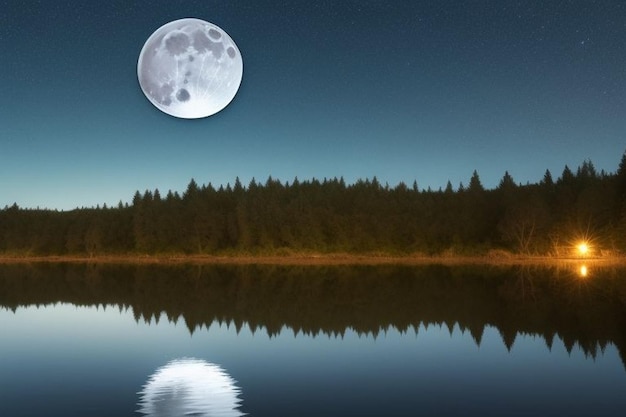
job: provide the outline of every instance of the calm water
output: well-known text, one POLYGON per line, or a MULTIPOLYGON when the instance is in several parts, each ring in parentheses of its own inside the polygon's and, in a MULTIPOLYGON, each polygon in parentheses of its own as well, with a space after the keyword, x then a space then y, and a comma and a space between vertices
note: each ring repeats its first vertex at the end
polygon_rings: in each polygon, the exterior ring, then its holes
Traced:
POLYGON ((64 265, 0 266, 0 416, 315 416, 516 415, 623 416, 626 410, 626 270, 571 266, 560 269, 448 267, 163 267, 64 265))

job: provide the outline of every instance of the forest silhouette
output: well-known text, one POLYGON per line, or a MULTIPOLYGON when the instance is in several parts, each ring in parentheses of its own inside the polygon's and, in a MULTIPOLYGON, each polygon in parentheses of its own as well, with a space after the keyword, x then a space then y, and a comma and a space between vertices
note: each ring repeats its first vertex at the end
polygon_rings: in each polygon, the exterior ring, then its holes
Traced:
POLYGON ((283 183, 270 177, 263 184, 253 180, 245 187, 237 178, 232 186, 199 185, 192 179, 182 195, 171 190, 163 197, 158 189, 135 193, 132 203, 64 211, 44 209, 24 209, 15 204, 0 210, 0 254, 15 255, 200 254, 241 254, 355 253, 475 255, 497 250, 526 255, 566 255, 573 242, 582 238, 592 240, 597 255, 626 253, 626 152, 615 173, 597 172, 591 160, 584 161, 576 170, 565 167, 556 180, 548 169, 537 184, 518 184, 507 171, 495 189, 485 189, 476 170, 465 187, 462 183, 455 189, 449 181, 444 190, 420 189, 415 181, 411 187, 401 183, 394 187, 381 184, 376 177, 348 184, 341 178, 287 182, 283 183))
POLYGON ((403 332, 418 331, 420 327, 443 326, 451 332, 457 326, 463 332, 469 332, 479 347, 487 325, 496 328, 508 350, 512 349, 518 335, 535 335, 542 338, 550 350, 556 338, 560 339, 569 353, 577 346, 587 355, 594 357, 611 344, 616 346, 626 369, 626 283, 623 279, 623 269, 595 268, 591 277, 582 278, 571 269, 519 266, 494 267, 429 265, 425 266, 277 266, 241 265, 181 265, 177 266, 41 263, 0 265, 0 307, 15 311, 22 307, 69 303, 79 306, 93 306, 131 310, 137 322, 156 323, 165 318, 172 322, 183 321, 191 333, 217 322, 240 329, 247 325, 253 332, 266 331, 271 337, 289 329, 295 334, 341 336, 351 329, 361 335, 380 337, 391 327, 403 332))

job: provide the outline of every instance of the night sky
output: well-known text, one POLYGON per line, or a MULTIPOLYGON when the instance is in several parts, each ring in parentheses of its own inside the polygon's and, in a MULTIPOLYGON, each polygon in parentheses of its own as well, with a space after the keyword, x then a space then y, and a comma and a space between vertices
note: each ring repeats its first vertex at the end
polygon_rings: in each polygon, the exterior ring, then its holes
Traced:
POLYGON ((343 177, 347 183, 375 176, 383 183, 416 182, 420 188, 467 184, 474 168, 487 188, 495 187, 507 169, 517 182, 539 182, 547 168, 558 178, 566 164, 573 168, 590 158, 597 169, 615 172, 626 146, 626 2, 620 1, 316 1, 223 0, 219 1, 9 1, 0 1, 0 208, 15 202, 20 206, 65 209, 131 201, 135 190, 184 191, 191 177, 200 183, 227 184, 238 176, 245 185, 253 177, 264 183, 269 175, 284 181, 343 177), (218 25, 234 39, 243 55, 244 73, 239 93, 228 107, 212 117, 194 120, 176 119, 157 110, 144 96, 137 81, 137 59, 145 41, 162 24, 185 17, 196 17, 218 25))

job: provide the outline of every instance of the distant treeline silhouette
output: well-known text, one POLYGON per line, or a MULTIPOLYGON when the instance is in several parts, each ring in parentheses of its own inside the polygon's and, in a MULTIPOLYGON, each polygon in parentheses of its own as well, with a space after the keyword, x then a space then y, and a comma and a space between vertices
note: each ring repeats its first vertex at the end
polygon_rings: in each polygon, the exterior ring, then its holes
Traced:
POLYGON ((471 334, 476 344, 480 346, 486 325, 498 330, 505 346, 510 350, 519 334, 541 336, 550 350, 556 337, 562 341, 569 353, 576 345, 593 357, 610 344, 615 345, 626 367, 626 283, 623 269, 594 269, 588 279, 581 279, 573 269, 514 267, 449 267, 434 265, 417 267, 389 266, 368 267, 364 266, 226 266, 212 265, 160 266, 159 265, 42 264, 0 265, 0 306, 14 311, 21 307, 68 303, 85 306, 105 306, 132 311, 136 320, 154 323, 165 318, 173 322, 183 321, 191 333, 217 322, 234 326, 238 330, 247 325, 253 332, 263 331, 272 336, 286 330, 297 334, 341 336, 351 329, 359 334, 378 336, 392 327, 401 331, 418 331, 421 326, 445 326, 451 333, 455 327, 471 334))
POLYGON ((403 183, 393 187, 381 184, 376 177, 347 184, 340 178, 288 182, 283 183, 270 177, 263 184, 253 180, 245 187, 237 178, 234 184, 215 188, 211 184, 199 186, 193 179, 182 194, 170 191, 164 196, 157 190, 135 194, 131 205, 121 203, 116 207, 83 208, 65 212, 45 209, 21 209, 15 204, 0 211, 0 253, 23 254, 143 254, 176 253, 203 254, 220 253, 375 252, 395 254, 478 254, 497 249, 526 254, 565 254, 574 241, 584 237, 592 240, 595 248, 608 252, 626 252, 626 152, 616 173, 597 172, 590 160, 585 161, 574 171, 567 166, 555 181, 548 169, 540 183, 520 185, 506 172, 496 189, 487 190, 482 185, 478 173, 474 172, 467 186, 461 185, 455 189, 449 181, 444 190, 419 189, 416 182, 410 187, 403 183))

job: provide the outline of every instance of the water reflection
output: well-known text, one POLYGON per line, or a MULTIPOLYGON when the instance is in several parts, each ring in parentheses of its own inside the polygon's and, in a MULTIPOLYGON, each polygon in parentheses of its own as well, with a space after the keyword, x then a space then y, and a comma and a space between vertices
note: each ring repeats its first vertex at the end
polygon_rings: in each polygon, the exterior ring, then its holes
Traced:
POLYGON ((468 331, 479 346, 486 327, 496 328, 505 346, 510 350, 518 335, 535 335, 543 338, 549 350, 556 337, 563 341, 569 353, 577 344, 586 354, 594 356, 611 343, 617 347, 624 362, 626 354, 626 270, 603 268, 597 264, 586 270, 586 279, 582 279, 582 264, 569 264, 561 268, 517 267, 449 267, 434 265, 415 267, 394 266, 370 267, 204 266, 51 265, 26 266, 8 265, 0 266, 0 305, 13 310, 22 305, 36 305, 63 302, 79 305, 113 305, 133 311, 136 320, 152 324, 163 317, 172 322, 183 322, 191 333, 215 323, 226 323, 240 330, 245 324, 253 332, 263 330, 271 336, 288 329, 297 334, 341 336, 351 330, 359 334, 376 336, 390 328, 404 331, 436 325, 468 331))
POLYGON ((237 417, 245 414, 238 410, 241 402, 240 391, 233 379, 219 366, 202 360, 190 358, 175 359, 157 370, 149 379, 140 393, 139 413, 152 417, 195 416, 202 417, 237 417))
POLYGON ((583 278, 587 278, 588 274, 588 270, 587 266, 583 264, 584 265, 580 265, 579 272, 580 277, 583 278))

